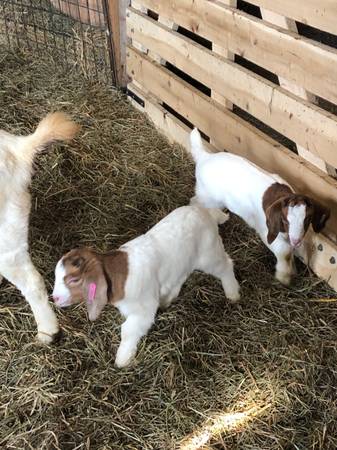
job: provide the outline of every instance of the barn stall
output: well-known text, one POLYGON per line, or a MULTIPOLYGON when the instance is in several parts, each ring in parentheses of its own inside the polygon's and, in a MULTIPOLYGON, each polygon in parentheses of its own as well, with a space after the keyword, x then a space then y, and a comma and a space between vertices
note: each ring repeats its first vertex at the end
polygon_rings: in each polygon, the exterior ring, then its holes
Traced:
POLYGON ((316 13, 315 2, 306 2, 304 9, 286 2, 240 2, 236 5, 203 0, 171 2, 151 1, 134 2, 126 11, 124 1, 3 1, 0 19, 0 127, 13 132, 29 133, 46 111, 64 109, 83 125, 83 134, 73 143, 39 156, 32 188, 33 200, 30 235, 32 257, 51 288, 55 263, 62 253, 75 245, 93 245, 104 252, 144 232, 172 209, 188 202, 194 188, 193 165, 183 148, 169 143, 158 130, 186 148, 189 130, 193 124, 202 131, 210 150, 227 150, 246 156, 263 167, 281 174, 300 191, 310 193, 331 207, 333 215, 326 233, 308 241, 310 256, 309 267, 298 261, 299 274, 290 289, 280 286, 273 278, 273 258, 253 232, 235 216, 220 229, 226 248, 234 260, 243 292, 241 305, 226 304, 219 282, 198 272, 186 282, 178 302, 157 317, 157 322, 141 346, 135 366, 120 371, 113 367, 121 320, 116 311, 107 308, 99 322, 89 324, 83 306, 57 312, 65 337, 56 347, 40 348, 32 341, 35 330, 31 313, 16 290, 8 282, 1 285, 1 418, 0 445, 4 448, 75 449, 307 449, 336 449, 336 363, 335 234, 335 143, 334 78, 335 45, 333 11, 326 7, 323 14, 316 13), (124 57, 127 63, 129 100, 150 117, 150 122, 113 86, 125 87, 124 57), (126 27, 129 47, 122 30, 126 27))

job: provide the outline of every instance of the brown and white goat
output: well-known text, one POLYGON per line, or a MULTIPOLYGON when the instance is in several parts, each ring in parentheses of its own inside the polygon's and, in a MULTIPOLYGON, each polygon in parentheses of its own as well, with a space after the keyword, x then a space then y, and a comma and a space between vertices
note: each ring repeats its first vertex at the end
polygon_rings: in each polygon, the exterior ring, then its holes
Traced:
POLYGON ((145 234, 125 244, 116 251, 103 255, 86 248, 73 250, 61 258, 55 269, 55 283, 53 293, 55 304, 61 308, 85 300, 90 320, 96 320, 105 305, 110 303, 117 307, 126 320, 122 325, 120 345, 116 357, 116 366, 121 367, 128 365, 136 354, 138 342, 148 331, 152 325, 159 307, 168 307, 178 295, 182 285, 190 274, 195 270, 201 270, 220 279, 226 296, 234 301, 239 299, 239 286, 233 271, 233 263, 225 251, 218 230, 218 224, 226 221, 228 216, 218 210, 209 210, 195 206, 184 206, 173 211, 145 234))
POLYGON ((50 343, 58 333, 59 329, 57 320, 50 304, 43 279, 34 266, 31 260, 28 249, 28 229, 31 204, 31 197, 28 189, 31 179, 33 159, 37 152, 41 151, 48 144, 54 141, 62 141, 72 139, 80 128, 64 114, 59 111, 48 115, 41 121, 33 134, 26 136, 16 136, 0 129, 0 233, 1 237, 0 248, 0 278, 5 277, 19 289, 29 303, 37 323, 38 332, 37 339, 43 343, 50 343))
POLYGON ((198 130, 194 129, 191 134, 191 152, 196 163, 196 179, 195 196, 191 203, 198 203, 205 207, 214 208, 227 208, 242 218, 249 225, 255 229, 267 247, 273 252, 277 259, 276 270, 276 278, 282 283, 288 286, 295 269, 293 259, 294 249, 300 247, 310 224, 316 233, 323 229, 330 215, 330 211, 325 207, 310 197, 296 194, 286 181, 277 175, 269 173, 261 169, 246 159, 230 153, 210 153, 205 150, 198 130))

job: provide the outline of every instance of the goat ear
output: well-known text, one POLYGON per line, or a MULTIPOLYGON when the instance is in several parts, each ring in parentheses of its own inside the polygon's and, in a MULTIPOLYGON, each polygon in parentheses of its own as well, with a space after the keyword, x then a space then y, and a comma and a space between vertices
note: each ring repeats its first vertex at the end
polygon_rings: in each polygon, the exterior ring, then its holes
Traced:
POLYGON ((283 205, 283 201, 276 201, 266 209, 266 222, 268 230, 267 241, 270 245, 276 238, 281 230, 282 209, 283 205))
POLYGON ((313 230, 317 233, 321 231, 322 231, 326 224, 326 223, 330 216, 330 210, 318 202, 311 200, 311 201, 314 211, 312 219, 312 224, 313 230))
POLYGON ((108 287, 101 263, 98 263, 92 268, 90 272, 85 275, 85 279, 82 286, 84 299, 86 300, 87 309, 89 318, 90 321, 94 321, 98 318, 108 301, 107 291, 108 287))

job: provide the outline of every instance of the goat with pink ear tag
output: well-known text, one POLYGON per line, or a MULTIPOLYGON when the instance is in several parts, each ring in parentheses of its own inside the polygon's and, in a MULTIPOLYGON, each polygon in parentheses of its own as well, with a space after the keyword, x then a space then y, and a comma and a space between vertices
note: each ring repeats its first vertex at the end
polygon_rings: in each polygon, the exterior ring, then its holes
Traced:
POLYGON ((55 269, 55 281, 53 296, 56 306, 63 307, 85 301, 90 321, 96 320, 106 304, 110 303, 117 307, 125 318, 121 331, 121 342, 117 352, 116 364, 119 368, 129 364, 136 354, 138 342, 148 331, 152 325, 159 307, 167 308, 179 294, 182 285, 190 274, 195 270, 200 270, 219 278, 228 299, 236 302, 239 298, 239 286, 233 271, 233 263, 225 251, 218 230, 218 224, 225 222, 228 216, 219 210, 209 210, 195 206, 184 206, 172 212, 145 234, 125 244, 117 250, 104 254, 100 254, 93 250, 86 248, 72 250, 61 258, 55 269))
MULTIPOLYGON (((54 303, 61 308, 82 301, 86 302, 89 319, 93 321, 97 319, 104 307, 108 302, 108 286, 102 263, 103 257, 93 250, 84 249, 74 249, 63 257, 58 263, 55 270, 55 285, 53 293, 54 303)), ((120 264, 125 265, 124 257, 120 258, 118 252, 109 254, 108 261, 105 256, 105 264, 108 265, 114 264, 121 259, 120 264)), ((123 267, 123 271, 127 271, 126 267, 123 267)))

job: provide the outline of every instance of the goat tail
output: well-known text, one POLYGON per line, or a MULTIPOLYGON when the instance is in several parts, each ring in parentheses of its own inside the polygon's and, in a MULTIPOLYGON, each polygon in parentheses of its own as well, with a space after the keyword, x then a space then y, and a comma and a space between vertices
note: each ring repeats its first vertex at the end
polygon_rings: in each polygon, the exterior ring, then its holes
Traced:
POLYGON ((193 158, 196 164, 206 159, 210 154, 209 152, 205 150, 202 140, 201 136, 197 128, 194 128, 192 132, 190 134, 190 150, 193 158))
POLYGON ((224 223, 228 221, 230 217, 229 213, 226 213, 221 210, 217 208, 212 208, 208 209, 208 211, 211 216, 219 225, 224 223))
POLYGON ((79 132, 80 126, 71 120, 69 116, 62 112, 55 112, 47 115, 38 125, 34 133, 23 138, 23 151, 27 152, 26 157, 33 157, 37 152, 42 150, 47 145, 53 142, 60 141, 68 141, 74 138, 77 133, 79 132))

